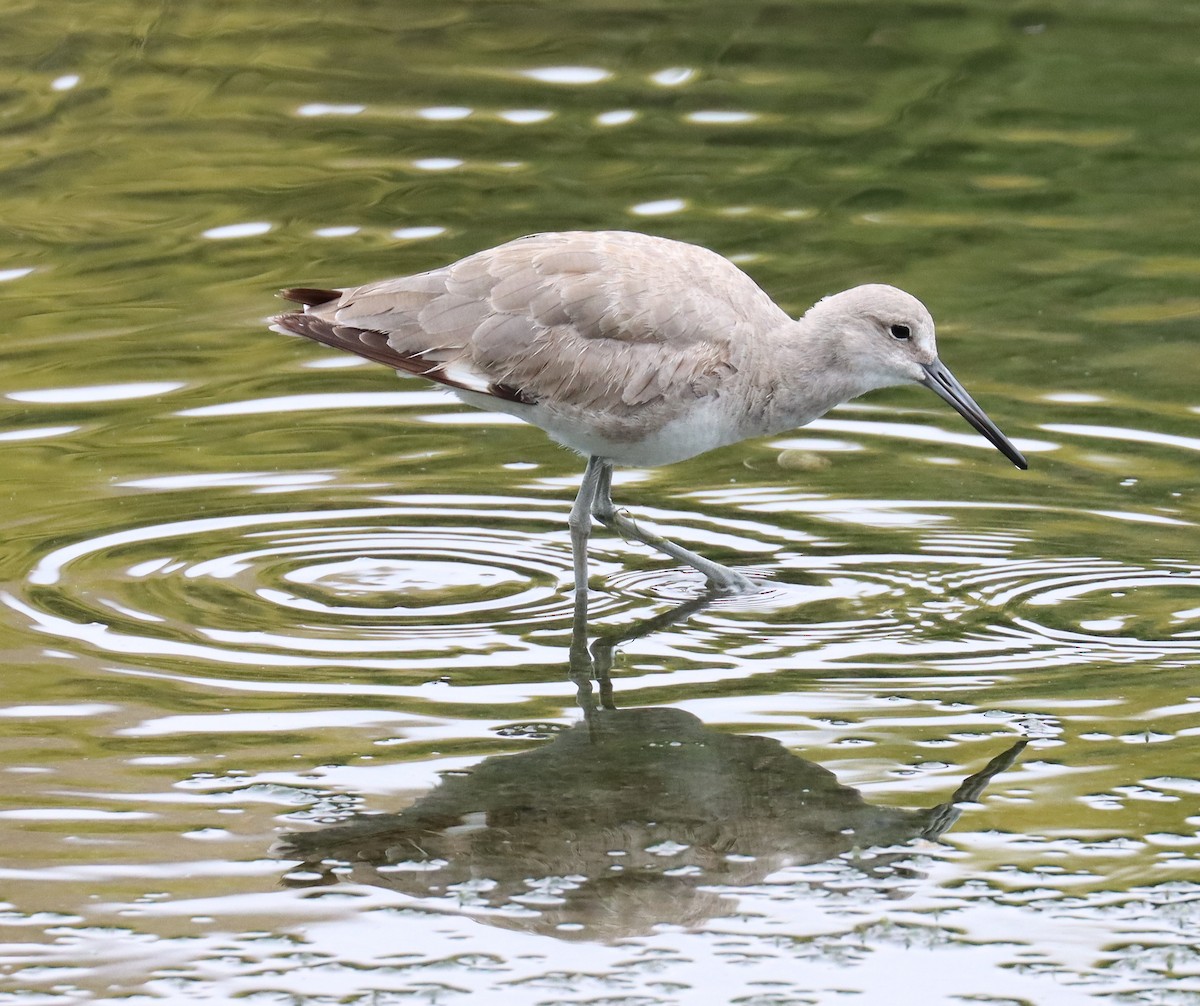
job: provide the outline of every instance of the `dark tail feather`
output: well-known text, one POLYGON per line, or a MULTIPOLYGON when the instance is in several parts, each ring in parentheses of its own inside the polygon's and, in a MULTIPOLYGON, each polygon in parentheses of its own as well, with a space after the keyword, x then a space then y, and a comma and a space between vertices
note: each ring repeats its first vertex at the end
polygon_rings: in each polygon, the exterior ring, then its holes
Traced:
MULTIPOLYGON (((447 386, 524 404, 532 404, 535 400, 516 388, 502 383, 488 383, 486 388, 458 382, 441 370, 441 361, 424 359, 419 355, 404 354, 391 346, 385 333, 339 325, 309 313, 292 312, 271 318, 273 329, 284 334, 300 335, 319 343, 349 352, 405 373, 423 377, 447 386)), ((297 293, 306 291, 288 291, 297 293)))
POLYGON ((288 288, 280 291, 279 295, 284 299, 310 307, 321 305, 337 299, 341 296, 342 291, 316 288, 288 288))
POLYGON ((397 353, 388 344, 386 336, 382 333, 338 325, 319 317, 306 313, 293 312, 277 316, 272 319, 273 327, 286 333, 300 335, 319 343, 350 352, 365 358, 394 368, 423 376, 421 366, 427 368, 431 366, 397 353))

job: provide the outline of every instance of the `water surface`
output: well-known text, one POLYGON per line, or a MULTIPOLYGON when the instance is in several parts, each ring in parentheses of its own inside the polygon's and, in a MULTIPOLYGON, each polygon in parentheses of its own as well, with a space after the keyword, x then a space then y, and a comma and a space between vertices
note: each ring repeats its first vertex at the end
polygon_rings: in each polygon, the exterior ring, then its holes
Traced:
POLYGON ((1197 770, 1200 640, 1195 227, 1188 210, 1197 187, 1195 4, 794 3, 490 4, 479 3, 159 5, 18 3, 0 42, 0 175, 4 181, 0 446, 7 474, 0 570, 0 633, 9 661, 0 713, 0 1002, 595 1003, 1191 1003, 1200 1001, 1197 770), (587 633, 574 636, 567 512, 583 466, 533 428, 468 409, 428 386, 264 330, 277 286, 346 284, 435 266, 525 232, 595 227, 637 229, 705 244, 733 258, 793 313, 830 291, 873 280, 910 288, 933 308, 944 358, 1031 461, 1021 474, 923 389, 878 392, 794 433, 724 449, 666 470, 618 472, 617 495, 638 520, 772 584, 758 597, 701 604, 698 576, 635 544, 596 534, 587 633))

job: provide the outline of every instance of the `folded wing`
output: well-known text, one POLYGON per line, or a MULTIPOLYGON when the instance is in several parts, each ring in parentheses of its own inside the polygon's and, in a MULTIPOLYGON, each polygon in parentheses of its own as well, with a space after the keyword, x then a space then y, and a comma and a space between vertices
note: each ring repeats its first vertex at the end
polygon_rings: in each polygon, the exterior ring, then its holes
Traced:
POLYGON ((697 246, 627 232, 565 232, 524 237, 427 273, 376 282, 348 290, 298 289, 284 293, 306 307, 274 319, 275 327, 453 387, 510 401, 584 408, 635 409, 669 395, 719 395, 721 383, 737 370, 738 348, 754 330, 779 326, 787 317, 753 281, 723 257, 697 246))

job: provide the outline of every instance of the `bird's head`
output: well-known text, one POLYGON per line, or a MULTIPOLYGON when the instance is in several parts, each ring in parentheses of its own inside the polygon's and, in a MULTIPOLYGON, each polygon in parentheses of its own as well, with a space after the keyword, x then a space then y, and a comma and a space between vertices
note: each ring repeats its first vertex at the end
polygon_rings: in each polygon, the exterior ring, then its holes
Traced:
POLYGON ((880 284, 867 284, 826 297, 810 308, 802 320, 816 338, 825 341, 844 367, 862 383, 862 391, 906 383, 922 383, 948 402, 980 433, 1020 469, 1028 468, 1024 457, 975 402, 938 357, 934 322, 927 308, 915 297, 897 288, 880 284))

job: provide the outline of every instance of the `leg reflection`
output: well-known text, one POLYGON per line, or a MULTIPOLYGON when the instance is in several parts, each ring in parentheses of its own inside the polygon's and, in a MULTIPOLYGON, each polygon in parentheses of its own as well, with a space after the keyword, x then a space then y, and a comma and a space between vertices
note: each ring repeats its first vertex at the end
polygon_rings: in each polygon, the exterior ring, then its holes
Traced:
POLYGON ((568 675, 577 688, 577 703, 588 718, 598 709, 615 710, 610 674, 616 649, 620 644, 651 635, 667 627, 685 621, 723 595, 711 589, 653 617, 644 619, 626 628, 598 634, 589 644, 588 604, 586 591, 575 591, 568 675))

